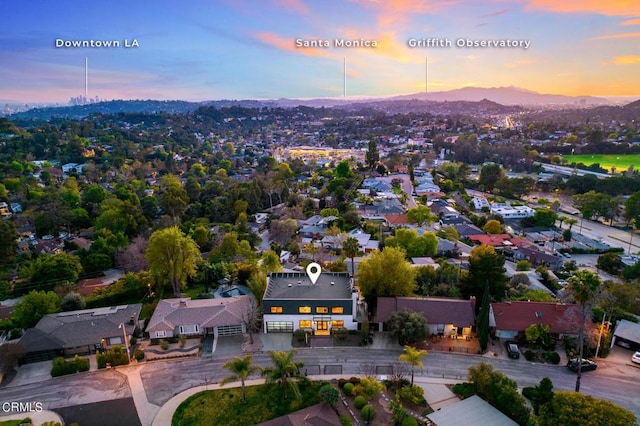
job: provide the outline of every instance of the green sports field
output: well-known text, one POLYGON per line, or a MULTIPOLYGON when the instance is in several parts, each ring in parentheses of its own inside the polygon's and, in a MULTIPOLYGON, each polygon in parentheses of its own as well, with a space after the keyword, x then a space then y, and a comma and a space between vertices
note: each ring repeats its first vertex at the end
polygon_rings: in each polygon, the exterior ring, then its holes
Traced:
POLYGON ((588 155, 567 155, 563 157, 569 162, 567 163, 582 163, 588 166, 595 163, 599 163, 601 167, 610 171, 612 167, 615 167, 616 172, 621 172, 628 169, 632 164, 636 169, 640 168, 640 154, 617 155, 613 154, 609 155, 588 155))

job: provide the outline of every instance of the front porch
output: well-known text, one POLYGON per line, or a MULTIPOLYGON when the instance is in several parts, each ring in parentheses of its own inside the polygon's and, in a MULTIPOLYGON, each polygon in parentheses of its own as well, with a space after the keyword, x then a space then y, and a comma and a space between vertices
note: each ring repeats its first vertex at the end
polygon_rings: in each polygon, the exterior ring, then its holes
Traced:
POLYGON ((466 353, 471 354, 476 354, 480 353, 480 345, 479 340, 476 336, 466 335, 464 336, 455 334, 443 335, 439 335, 435 334, 427 338, 419 345, 421 349, 425 349, 429 351, 466 353))

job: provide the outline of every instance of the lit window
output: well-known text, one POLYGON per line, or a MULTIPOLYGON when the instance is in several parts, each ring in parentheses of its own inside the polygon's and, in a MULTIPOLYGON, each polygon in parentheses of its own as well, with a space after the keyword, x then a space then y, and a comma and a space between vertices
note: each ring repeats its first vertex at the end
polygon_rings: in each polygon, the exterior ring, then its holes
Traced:
POLYGON ((344 308, 342 307, 332 307, 331 313, 334 314, 343 314, 344 310, 344 308))
POLYGON ((335 320, 331 322, 332 328, 344 328, 344 321, 342 320, 335 320))
POLYGON ((300 320, 299 323, 299 328, 303 329, 312 327, 312 321, 310 320, 300 320))
POLYGON ((281 314, 283 311, 282 307, 277 306, 273 306, 270 308, 270 312, 274 314, 281 314))
POLYGON ((316 313, 323 314, 327 314, 328 312, 328 307, 317 307, 316 309, 316 313))
POLYGON ((311 313, 311 307, 309 306, 303 306, 299 307, 299 313, 311 313))

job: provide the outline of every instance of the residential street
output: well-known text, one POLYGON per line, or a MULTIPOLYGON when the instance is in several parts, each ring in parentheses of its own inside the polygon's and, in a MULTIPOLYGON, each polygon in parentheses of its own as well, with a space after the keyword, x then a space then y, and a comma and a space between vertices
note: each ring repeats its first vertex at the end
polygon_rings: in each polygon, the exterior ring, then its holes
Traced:
MULTIPOLYGON (((53 409, 96 402, 133 397, 142 425, 150 425, 160 406, 177 394, 194 386, 209 385, 213 386, 229 373, 222 368, 222 364, 233 356, 187 358, 179 360, 156 361, 142 365, 122 367, 112 370, 95 371, 14 387, 0 388, 0 401, 41 401, 46 409, 53 409), (142 379, 127 380, 126 376, 137 375, 142 379)), ((550 377, 556 390, 574 390, 576 376, 563 365, 556 366, 530 363, 523 358, 514 360, 488 355, 465 355, 436 352, 430 352, 424 359, 425 370, 416 376, 447 381, 465 381, 468 367, 482 361, 489 362, 498 370, 517 381, 520 387, 537 385, 543 377, 550 377)), ((402 349, 322 348, 305 348, 298 351, 298 358, 303 361, 310 374, 324 374, 349 376, 375 371, 379 374, 386 374, 389 366, 396 364, 402 349)), ((607 359, 598 361, 598 370, 583 374, 582 392, 617 403, 640 416, 640 401, 636 396, 637 384, 640 379, 640 370, 629 363, 627 351, 614 347, 614 355, 607 359)), ((265 366, 270 363, 267 353, 255 353, 254 363, 265 366)))

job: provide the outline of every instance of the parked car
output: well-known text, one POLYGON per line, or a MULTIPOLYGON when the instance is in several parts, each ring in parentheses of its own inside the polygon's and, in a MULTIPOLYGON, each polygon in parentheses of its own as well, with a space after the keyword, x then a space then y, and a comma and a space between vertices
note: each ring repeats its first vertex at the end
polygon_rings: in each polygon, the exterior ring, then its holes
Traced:
POLYGON ((510 358, 518 359, 520 355, 520 352, 517 343, 513 341, 506 341, 505 346, 506 350, 509 357, 510 358))
MULTIPOLYGON (((582 359, 581 365, 581 371, 591 371, 596 369, 597 368, 597 364, 593 361, 586 359, 582 359)), ((568 361, 567 366, 572 371, 576 372, 578 371, 578 367, 580 364, 578 359, 576 358, 577 359, 572 359, 568 361)))
POLYGON ((631 358, 631 360, 633 363, 640 364, 640 351, 638 351, 634 353, 634 354, 631 358))

